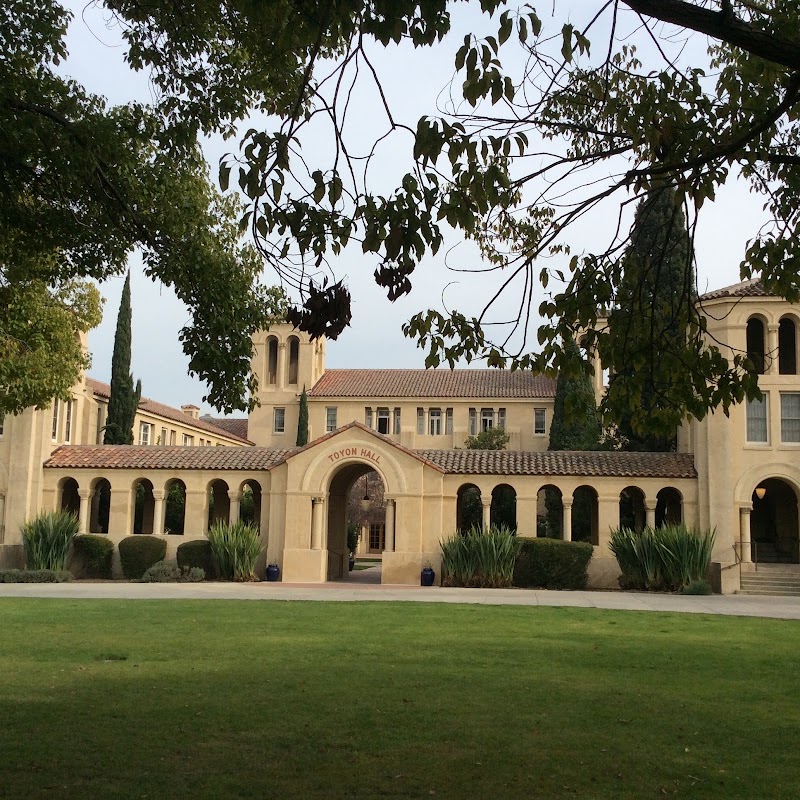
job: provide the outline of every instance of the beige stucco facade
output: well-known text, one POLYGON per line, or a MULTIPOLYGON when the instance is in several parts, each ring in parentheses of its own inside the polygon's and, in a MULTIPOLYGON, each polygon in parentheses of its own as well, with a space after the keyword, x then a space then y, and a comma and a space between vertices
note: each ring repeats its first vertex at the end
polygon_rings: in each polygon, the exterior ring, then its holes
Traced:
MULTIPOLYGON (((546 453, 555 387, 537 378, 485 371, 325 370, 325 341, 312 341, 283 324, 255 337, 253 368, 260 378, 259 407, 248 417, 246 439, 195 417, 192 409, 142 408, 136 422, 152 425, 148 444, 125 448, 96 447, 105 401, 102 386, 86 379, 74 388, 68 431, 66 412, 33 411, 5 420, 0 446, 0 533, 5 563, 19 558, 18 525, 41 509, 68 507, 78 513, 82 532, 101 532, 117 541, 139 530, 167 538, 169 555, 181 541, 204 536, 214 519, 238 519, 246 491, 265 546, 264 560, 280 565, 284 581, 317 582, 347 578, 346 496, 357 477, 374 469, 383 485, 385 503, 378 547, 360 547, 381 557, 383 583, 417 584, 421 567, 429 563, 439 571, 439 542, 459 526, 460 501, 467 489, 479 493, 484 525, 493 518, 498 489, 512 494, 518 535, 535 536, 541 532, 544 488, 551 487, 561 496, 560 535, 573 539, 572 507, 578 497, 590 498, 591 518, 581 535, 595 546, 589 576, 592 586, 615 586, 618 570, 608 546, 611 531, 620 525, 623 501, 632 506, 637 526, 677 518, 692 526, 716 529, 715 576, 722 591, 732 591, 755 559, 800 562, 797 499, 800 488, 800 385, 797 338, 800 315, 792 304, 764 294, 753 282, 705 296, 709 336, 725 344, 725 356, 746 353, 761 360, 763 401, 687 422, 679 433, 678 454, 546 453), (500 423, 511 434, 507 453, 458 450, 471 433, 500 423), (166 531, 169 489, 179 484, 186 501, 181 535, 166 531), (300 393, 308 392, 310 445, 295 448, 300 393), (226 450, 179 446, 184 434, 226 450), (105 516, 98 514, 100 493, 110 499, 105 516), (161 444, 175 430, 176 446, 161 444)), ((601 370, 596 370, 597 390, 601 389, 601 370)))

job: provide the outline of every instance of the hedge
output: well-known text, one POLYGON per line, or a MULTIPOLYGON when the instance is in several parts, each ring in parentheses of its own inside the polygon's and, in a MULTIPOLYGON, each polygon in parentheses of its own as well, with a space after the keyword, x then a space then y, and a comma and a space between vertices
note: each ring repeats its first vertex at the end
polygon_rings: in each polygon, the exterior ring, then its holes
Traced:
POLYGON ((165 558, 167 545, 165 540, 155 536, 138 534, 124 538, 119 544, 120 559, 123 573, 128 580, 140 580, 147 569, 165 558))
POLYGON ((214 570, 212 548, 210 542, 206 539, 187 541, 179 545, 177 549, 176 558, 178 567, 199 568, 204 571, 206 578, 210 579, 214 574, 214 570))
POLYGON ((142 578, 142 582, 166 583, 173 582, 202 582, 205 578, 205 574, 202 568, 192 567, 179 567, 174 561, 161 561, 150 567, 144 574, 142 578))
POLYGON ((512 585, 523 588, 536 588, 570 590, 580 590, 586 588, 587 578, 587 568, 593 552, 592 544, 582 542, 569 542, 547 538, 536 538, 528 539, 520 538, 521 547, 516 561, 512 585))
POLYGON ((75 557, 83 560, 83 578, 112 579, 112 563, 114 544, 106 535, 85 534, 77 536, 73 539, 73 552, 75 557))
POLYGON ((73 576, 67 571, 60 571, 47 569, 35 570, 26 570, 11 569, 7 570, 0 570, 0 583, 61 583, 73 581, 73 576))

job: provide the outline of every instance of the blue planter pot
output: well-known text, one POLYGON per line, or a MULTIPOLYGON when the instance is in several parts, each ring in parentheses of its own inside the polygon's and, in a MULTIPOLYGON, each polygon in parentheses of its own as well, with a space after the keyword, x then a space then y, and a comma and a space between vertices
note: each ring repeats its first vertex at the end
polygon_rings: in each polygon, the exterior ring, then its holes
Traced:
POLYGON ((421 570, 421 586, 425 587, 429 587, 433 586, 435 578, 435 574, 434 570, 430 567, 426 567, 421 570))
POLYGON ((269 582, 277 582, 280 577, 280 569, 277 564, 269 564, 266 569, 266 580, 269 582))

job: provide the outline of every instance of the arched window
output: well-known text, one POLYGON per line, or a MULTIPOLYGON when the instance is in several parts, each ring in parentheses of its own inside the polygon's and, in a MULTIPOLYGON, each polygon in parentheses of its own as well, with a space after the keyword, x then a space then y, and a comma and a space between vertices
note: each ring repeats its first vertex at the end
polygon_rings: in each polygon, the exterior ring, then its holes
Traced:
POLYGON ((278 356, 278 342, 276 337, 270 337, 267 341, 267 376, 269 384, 274 385, 277 383, 278 356))
POLYGON ((208 487, 209 497, 209 506, 208 525, 209 529, 216 522, 221 522, 225 523, 229 522, 230 510, 229 486, 224 480, 218 479, 212 482, 208 487))
POLYGON ((289 352, 288 375, 288 384, 295 385, 298 383, 299 367, 299 340, 296 336, 289 339, 289 352))
POLYGON ((165 504, 164 533, 178 535, 184 535, 186 503, 186 488, 184 482, 177 479, 169 482, 166 489, 165 496, 165 504))
POLYGON ((573 494, 572 515, 572 541, 581 541, 599 545, 598 530, 598 496, 596 490, 590 486, 584 485, 575 489, 573 494))
POLYGON ((91 499, 90 532, 95 533, 107 534, 109 529, 111 489, 110 483, 107 479, 101 478, 94 483, 91 499))
POLYGON ((656 519, 656 528, 668 525, 680 525, 683 517, 682 502, 682 495, 678 490, 672 487, 666 487, 657 492, 656 519))
POLYGON ((620 492, 619 511, 619 526, 622 528, 627 528, 637 533, 641 533, 645 526, 646 522, 646 513, 644 493, 638 487, 632 486, 628 486, 620 492))
POLYGON ((540 488, 537 494, 537 537, 561 539, 563 535, 563 512, 562 493, 560 489, 553 485, 547 485, 540 488))
POLYGON ((240 508, 240 521, 253 525, 257 528, 260 528, 262 493, 260 482, 253 480, 248 480, 241 485, 240 489, 241 493, 240 508))
POLYGON ((60 491, 60 510, 73 514, 78 518, 80 511, 80 502, 78 482, 73 478, 66 478, 61 482, 60 491))
POLYGON ((746 339, 747 353, 748 357, 753 364, 757 374, 764 374, 765 368, 765 337, 764 324, 762 320, 752 316, 747 322, 746 333, 746 339))
POLYGON ((492 498, 490 512, 490 523, 494 526, 504 526, 515 532, 517 527, 516 502, 517 498, 515 489, 507 484, 502 484, 495 487, 492 492, 492 498))
POLYGON ((456 523, 457 529, 464 532, 474 527, 479 528, 482 526, 483 514, 482 508, 481 493, 479 488, 472 484, 467 484, 460 487, 457 494, 456 523))
POLYGON ((794 320, 785 316, 779 323, 779 329, 778 333, 779 341, 779 373, 793 375, 797 374, 797 359, 796 326, 794 320))
POLYGON ((134 509, 133 534, 152 534, 154 530, 154 505, 153 484, 147 479, 141 479, 136 481, 133 487, 134 497, 134 509))

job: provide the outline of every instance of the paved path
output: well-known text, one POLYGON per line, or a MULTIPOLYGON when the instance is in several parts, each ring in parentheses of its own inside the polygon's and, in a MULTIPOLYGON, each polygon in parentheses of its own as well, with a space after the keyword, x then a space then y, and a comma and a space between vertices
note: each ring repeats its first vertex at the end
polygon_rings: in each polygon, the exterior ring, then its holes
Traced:
POLYGON ((700 613, 795 619, 800 619, 800 597, 727 595, 723 596, 687 596, 605 591, 566 592, 510 589, 500 590, 425 588, 409 586, 388 586, 350 582, 321 584, 253 583, 144 584, 119 582, 76 582, 67 584, 0 584, 0 597, 127 599, 297 600, 346 602, 361 601, 400 601, 495 605, 536 606, 562 606, 625 610, 700 613))

